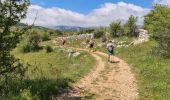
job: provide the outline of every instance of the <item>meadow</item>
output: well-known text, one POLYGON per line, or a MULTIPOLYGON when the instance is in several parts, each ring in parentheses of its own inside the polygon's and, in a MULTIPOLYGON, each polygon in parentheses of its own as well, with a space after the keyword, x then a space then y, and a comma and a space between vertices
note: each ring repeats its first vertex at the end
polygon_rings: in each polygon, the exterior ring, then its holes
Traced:
POLYGON ((93 67, 95 63, 95 59, 89 54, 85 52, 81 52, 81 53, 78 57, 69 58, 68 55, 65 50, 63 50, 60 48, 54 48, 54 51, 50 53, 46 53, 46 51, 42 50, 38 52, 22 53, 16 48, 12 53, 16 58, 20 58, 20 61, 26 65, 28 65, 28 67, 26 73, 24 77, 24 81, 20 84, 17 80, 11 84, 12 91, 10 96, 4 98, 8 100, 14 99, 21 100, 50 100, 54 96, 61 93, 65 90, 72 87, 72 84, 78 80, 83 76, 93 67))

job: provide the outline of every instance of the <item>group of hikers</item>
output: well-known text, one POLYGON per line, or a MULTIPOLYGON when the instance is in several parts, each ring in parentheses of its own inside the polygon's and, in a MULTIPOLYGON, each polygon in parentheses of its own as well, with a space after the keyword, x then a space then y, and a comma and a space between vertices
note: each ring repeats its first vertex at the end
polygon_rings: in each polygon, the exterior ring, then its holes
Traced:
MULTIPOLYGON (((112 62, 110 63, 114 62, 113 59, 114 54, 115 50, 115 46, 116 47, 114 43, 113 44, 112 40, 109 40, 107 44, 107 48, 108 58, 108 62, 112 62)), ((90 53, 91 51, 94 52, 94 44, 95 44, 93 40, 90 40, 88 44, 89 49, 90 53)))
MULTIPOLYGON (((113 58, 115 50, 115 46, 116 47, 114 43, 113 44, 112 40, 109 40, 107 44, 107 48, 108 58, 108 62, 113 63, 114 61, 113 62, 114 59, 113 58)), ((89 52, 94 52, 95 51, 94 48, 95 42, 91 39, 87 41, 87 47, 89 48, 89 52)), ((66 40, 64 37, 62 40, 62 45, 64 46, 66 44, 66 40)))

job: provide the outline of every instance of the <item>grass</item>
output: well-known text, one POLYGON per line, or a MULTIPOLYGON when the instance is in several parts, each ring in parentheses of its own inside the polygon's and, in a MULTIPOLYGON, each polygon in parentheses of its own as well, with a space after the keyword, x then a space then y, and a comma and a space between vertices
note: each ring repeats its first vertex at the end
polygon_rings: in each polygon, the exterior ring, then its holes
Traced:
POLYGON ((53 52, 49 53, 47 53, 43 50, 38 52, 25 53, 20 53, 19 50, 15 49, 12 53, 16 56, 14 57, 20 58, 22 63, 26 64, 29 63, 28 69, 26 73, 25 80, 22 85, 18 85, 19 88, 15 89, 16 83, 14 87, 13 85, 14 93, 17 97, 19 95, 18 99, 19 98, 21 98, 22 91, 26 91, 27 92, 23 95, 30 94, 31 94, 31 98, 36 100, 37 98, 43 100, 48 100, 52 98, 52 96, 57 95, 57 94, 62 92, 62 90, 69 88, 73 85, 71 84, 75 82, 78 80, 93 67, 95 63, 95 59, 90 55, 88 53, 82 52, 81 52, 80 56, 70 59, 65 51, 63 51, 58 48, 56 48, 53 52), (21 92, 20 94, 18 94, 19 91, 21 92), (21 90, 16 90, 20 88, 21 90))
MULTIPOLYGON (((138 81, 139 90, 140 100, 169 100, 170 98, 170 59, 165 59, 159 56, 152 53, 152 49, 156 46, 156 43, 154 41, 150 41, 136 46, 131 46, 127 48, 119 48, 116 50, 117 54, 115 54, 124 60, 131 66, 132 70, 135 74, 138 81)), ((128 41, 129 44, 133 40, 133 38, 129 39, 124 37, 122 38, 115 38, 115 41, 128 41)), ((83 42, 80 40, 72 40, 72 42, 70 43, 75 43, 78 47, 82 47, 81 43, 83 42), (75 41, 79 41, 80 42, 75 42, 75 41)), ((101 48, 97 48, 97 50, 104 52, 106 52, 106 46, 105 46, 101 48)), ((99 40, 94 40, 98 42, 95 43, 99 43, 99 40)), ((76 46, 74 44, 70 45, 72 46, 76 46)))
POLYGON ((141 100, 169 100, 170 98, 170 59, 165 59, 155 55, 151 54, 152 48, 156 45, 155 42, 150 41, 152 42, 147 42, 143 44, 137 46, 133 46, 125 49, 126 48, 119 49, 119 53, 118 56, 125 60, 131 65, 133 70, 136 74, 137 76, 139 89, 140 97, 141 100))

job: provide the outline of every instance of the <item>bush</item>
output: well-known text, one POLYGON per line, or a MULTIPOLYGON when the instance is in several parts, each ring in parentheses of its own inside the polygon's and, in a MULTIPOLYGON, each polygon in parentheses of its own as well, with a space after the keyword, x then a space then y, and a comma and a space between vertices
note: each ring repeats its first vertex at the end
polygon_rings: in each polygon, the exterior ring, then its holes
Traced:
POLYGON ((47 47, 46 45, 46 52, 49 53, 53 51, 53 48, 52 47, 48 45, 47 47))
POLYGON ((41 38, 39 34, 35 33, 30 33, 28 37, 27 42, 30 47, 30 51, 38 51, 42 48, 39 46, 39 44, 41 40, 41 38))
POLYGON ((99 38, 103 36, 105 31, 104 28, 100 27, 94 34, 94 38, 99 38))
POLYGON ((19 49, 22 53, 26 53, 30 52, 30 45, 26 43, 24 43, 20 45, 19 49))
POLYGON ((19 47, 21 52, 24 53, 33 52, 38 51, 42 48, 39 46, 39 44, 41 40, 40 35, 36 33, 30 33, 27 37, 26 35, 26 40, 21 43, 20 42, 20 47, 19 47))
POLYGON ((104 36, 101 38, 101 42, 103 42, 103 43, 107 41, 106 36, 104 36))
POLYGON ((163 56, 169 58, 170 58, 170 29, 168 28, 169 29, 165 29, 165 31, 160 32, 158 36, 157 34, 156 40, 158 41, 158 47, 156 49, 157 53, 158 53, 163 56))
POLYGON ((41 37, 43 42, 44 41, 50 40, 50 34, 46 33, 44 33, 44 35, 43 33, 41 37))

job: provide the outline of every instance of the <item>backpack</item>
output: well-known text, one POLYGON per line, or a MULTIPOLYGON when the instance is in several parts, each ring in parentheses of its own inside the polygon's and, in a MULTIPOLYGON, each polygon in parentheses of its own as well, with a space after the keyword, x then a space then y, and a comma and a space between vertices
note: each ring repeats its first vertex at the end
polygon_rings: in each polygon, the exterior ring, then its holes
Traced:
POLYGON ((114 47, 113 45, 109 45, 108 49, 109 51, 113 51, 114 47))

